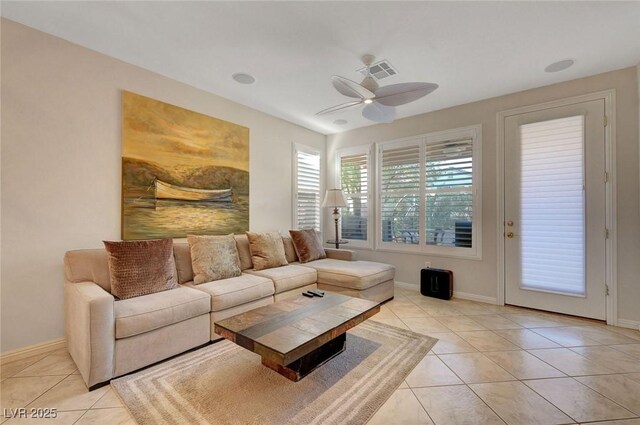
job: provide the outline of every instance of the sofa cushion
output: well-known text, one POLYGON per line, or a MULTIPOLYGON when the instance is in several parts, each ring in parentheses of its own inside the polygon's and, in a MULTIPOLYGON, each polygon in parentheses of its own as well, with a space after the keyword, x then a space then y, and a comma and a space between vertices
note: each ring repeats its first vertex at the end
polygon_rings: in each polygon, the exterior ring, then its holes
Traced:
POLYGON ((249 244, 249 240, 245 234, 241 235, 235 235, 236 245, 241 264, 242 271, 253 268, 253 266, 249 244))
POLYGON ((212 281, 236 277, 241 275, 241 265, 236 246, 236 243, 233 235, 220 236, 188 235, 187 238, 190 248, 195 284, 199 284, 212 281))
POLYGON ((314 260, 326 258, 326 254, 325 252, 318 234, 314 229, 305 229, 301 230, 290 230, 289 232, 298 258, 301 263, 306 263, 314 260))
POLYGON ((284 245, 286 259, 288 263, 298 262, 298 259, 292 239, 288 237, 283 236, 282 240, 284 245))
POLYGON ((129 299, 116 301, 114 305, 116 339, 124 338, 140 334, 189 319, 210 312, 210 297, 207 293, 190 288, 182 286, 174 289, 129 299))
POLYGON ((252 261, 255 270, 260 270, 287 265, 287 261, 283 241, 281 235, 277 232, 262 233, 246 232, 249 241, 252 261))
POLYGON ((108 254, 108 261, 112 295, 120 299, 126 299, 155 293, 175 288, 178 284, 176 276, 176 271, 173 253, 173 241, 169 239, 155 240, 117 241, 104 241, 105 248, 108 254))
POLYGON ((174 257, 176 265, 178 281, 179 284, 183 284, 186 282, 193 280, 193 271, 190 251, 190 247, 188 243, 180 243, 174 242, 174 257))
POLYGON ((274 292, 273 282, 269 279, 254 275, 243 273, 241 276, 217 281, 210 282, 194 286, 192 282, 185 283, 186 285, 207 293, 211 298, 210 311, 216 312, 261 299, 272 296, 274 292))
POLYGON ((395 268, 390 265, 382 263, 365 261, 347 261, 332 259, 323 259, 303 264, 305 266, 316 270, 318 275, 317 282, 322 284, 326 284, 359 290, 363 290, 369 288, 386 281, 394 279, 395 273, 395 268))
POLYGON ((314 269, 295 264, 290 264, 285 266, 257 271, 258 270, 248 270, 245 272, 258 276, 264 277, 269 279, 273 282, 276 294, 284 292, 288 290, 293 289, 310 284, 315 283, 317 279, 317 274, 314 269))

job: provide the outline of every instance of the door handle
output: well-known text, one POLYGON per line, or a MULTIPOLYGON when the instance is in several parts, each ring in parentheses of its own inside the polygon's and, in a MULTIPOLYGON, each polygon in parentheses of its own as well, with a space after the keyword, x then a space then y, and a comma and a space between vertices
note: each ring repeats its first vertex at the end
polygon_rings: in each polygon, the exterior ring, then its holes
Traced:
POLYGON ((512 232, 508 232, 504 235, 508 238, 512 238, 514 237, 514 233, 512 232))
POLYGON ((511 227, 513 227, 514 223, 514 222, 510 220, 506 222, 506 226, 511 227))

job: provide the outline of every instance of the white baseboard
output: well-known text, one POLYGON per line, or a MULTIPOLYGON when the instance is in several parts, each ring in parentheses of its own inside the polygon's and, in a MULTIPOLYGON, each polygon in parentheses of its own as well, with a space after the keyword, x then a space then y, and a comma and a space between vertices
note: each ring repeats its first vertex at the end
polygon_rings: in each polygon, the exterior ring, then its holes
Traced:
POLYGON ((625 319, 618 319, 617 322, 617 326, 636 330, 640 330, 640 321, 637 321, 625 319))
MULTIPOLYGON (((497 304, 497 299, 494 297, 490 297, 473 294, 464 292, 454 291, 453 293, 453 297, 456 298, 475 301, 485 303, 493 304, 497 304)), ((419 291, 419 285, 399 281, 395 281, 395 286, 402 288, 414 290, 419 291)))
POLYGON ((409 283, 405 282, 395 281, 394 284, 398 287, 407 289, 419 291, 419 285, 409 283))
POLYGON ((19 360, 33 356, 50 352, 62 348, 66 347, 66 338, 60 338, 53 340, 47 342, 33 345, 10 351, 0 354, 0 362, 4 363, 19 360))
POLYGON ((484 303, 493 304, 493 305, 497 304, 497 299, 494 297, 483 296, 470 293, 462 292, 454 290, 453 295, 454 298, 464 299, 484 303))

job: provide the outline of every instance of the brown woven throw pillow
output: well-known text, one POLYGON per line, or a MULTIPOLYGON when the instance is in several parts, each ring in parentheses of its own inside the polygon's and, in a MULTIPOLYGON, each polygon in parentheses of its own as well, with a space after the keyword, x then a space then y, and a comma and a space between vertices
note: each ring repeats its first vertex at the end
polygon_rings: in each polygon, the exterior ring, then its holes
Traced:
POLYGON ((283 241, 281 236, 278 232, 264 233, 260 233, 246 232, 249 242, 253 265, 255 270, 260 270, 287 265, 287 261, 283 241))
POLYGON ((192 265, 194 276, 194 283, 199 284, 229 278, 240 276, 241 272, 240 260, 236 246, 236 241, 233 234, 221 236, 204 236, 188 235, 187 239, 190 246, 192 265))
POLYGON ((314 229, 306 229, 304 230, 290 230, 289 232, 299 260, 302 263, 306 263, 314 260, 326 258, 326 254, 318 235, 314 229))
POLYGON ((173 241, 169 239, 157 240, 123 241, 119 242, 103 241, 108 254, 108 260, 112 295, 120 299, 126 299, 172 289, 178 287, 173 252, 173 241))

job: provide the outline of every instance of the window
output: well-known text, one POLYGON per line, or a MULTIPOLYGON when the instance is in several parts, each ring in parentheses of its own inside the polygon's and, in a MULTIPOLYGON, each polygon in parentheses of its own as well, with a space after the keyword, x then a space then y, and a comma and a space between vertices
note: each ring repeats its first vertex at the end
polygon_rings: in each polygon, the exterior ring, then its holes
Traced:
POLYGON ((349 240, 352 247, 371 247, 371 236, 369 232, 369 208, 371 204, 369 196, 370 182, 369 164, 370 160, 370 146, 359 146, 351 149, 342 150, 337 153, 338 177, 338 185, 344 192, 349 206, 341 210, 341 239, 349 240))
POLYGON ((380 199, 382 236, 381 241, 390 243, 411 244, 417 245, 420 241, 420 186, 421 176, 420 167, 421 147, 418 142, 412 141, 408 143, 396 144, 390 144, 382 148, 380 154, 381 161, 380 180, 380 199))
POLYGON ((481 130, 479 126, 428 134, 399 141, 378 143, 378 194, 380 201, 378 207, 378 222, 379 248, 386 249, 422 252, 427 254, 480 258, 480 174, 479 170, 481 130))
POLYGON ((319 151, 299 145, 294 145, 294 159, 293 170, 294 185, 294 195, 293 228, 298 229, 307 229, 311 228, 320 231, 321 178, 321 159, 319 151))

